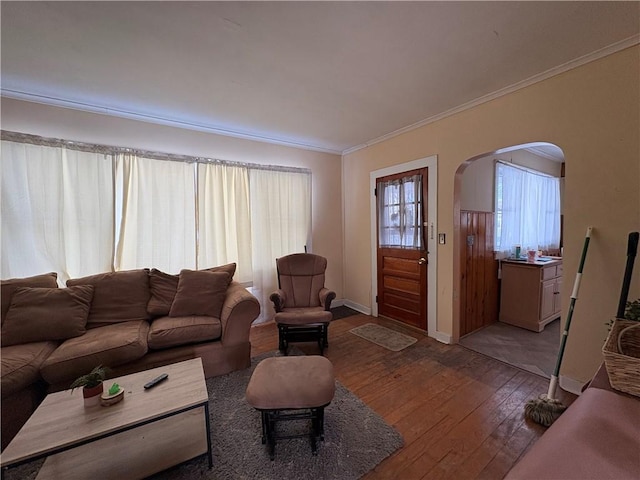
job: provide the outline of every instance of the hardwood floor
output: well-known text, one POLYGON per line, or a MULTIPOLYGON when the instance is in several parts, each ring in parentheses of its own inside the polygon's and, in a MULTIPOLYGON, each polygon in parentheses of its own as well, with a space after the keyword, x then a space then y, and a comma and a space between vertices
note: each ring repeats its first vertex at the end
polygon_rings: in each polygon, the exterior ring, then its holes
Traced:
MULTIPOLYGON (((402 434, 405 445, 366 475, 363 479, 501 479, 544 432, 544 428, 523 418, 524 403, 547 391, 548 379, 510 366, 457 345, 444 345, 419 332, 391 321, 361 314, 333 321, 329 330, 329 347, 324 354, 333 362, 337 379, 354 393, 402 434), (399 352, 392 352, 350 333, 350 329, 366 323, 376 323, 416 337, 419 342, 399 352)), ((273 323, 251 328, 252 356, 277 349, 277 329, 273 323)), ((558 389, 560 400, 567 406, 574 400, 575 396, 558 389)), ((318 354, 315 344, 294 344, 308 354, 318 354)))

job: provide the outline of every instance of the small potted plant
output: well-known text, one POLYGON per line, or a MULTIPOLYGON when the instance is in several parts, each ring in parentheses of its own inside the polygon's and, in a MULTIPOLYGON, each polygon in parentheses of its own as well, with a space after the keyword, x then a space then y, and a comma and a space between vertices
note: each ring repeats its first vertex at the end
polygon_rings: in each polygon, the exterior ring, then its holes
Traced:
POLYGON ((82 391, 85 405, 87 407, 98 405, 100 404, 100 397, 104 389, 103 382, 108 372, 108 368, 101 365, 96 367, 89 373, 78 378, 72 383, 70 387, 72 391, 76 388, 83 387, 82 391))

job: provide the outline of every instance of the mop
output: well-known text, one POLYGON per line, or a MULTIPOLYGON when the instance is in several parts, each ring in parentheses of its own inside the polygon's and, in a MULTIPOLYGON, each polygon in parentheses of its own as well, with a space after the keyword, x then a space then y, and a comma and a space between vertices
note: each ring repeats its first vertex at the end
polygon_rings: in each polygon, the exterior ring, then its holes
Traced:
POLYGON ((569 309, 562 336, 561 343, 553 375, 551 377, 547 394, 542 394, 536 399, 528 401, 525 407, 525 417, 544 426, 550 426, 561 414, 567 407, 562 404, 559 400, 555 398, 558 382, 558 377, 575 305, 578 295, 584 265, 591 235, 592 227, 588 227, 585 238, 578 270, 575 280, 571 296, 569 309))

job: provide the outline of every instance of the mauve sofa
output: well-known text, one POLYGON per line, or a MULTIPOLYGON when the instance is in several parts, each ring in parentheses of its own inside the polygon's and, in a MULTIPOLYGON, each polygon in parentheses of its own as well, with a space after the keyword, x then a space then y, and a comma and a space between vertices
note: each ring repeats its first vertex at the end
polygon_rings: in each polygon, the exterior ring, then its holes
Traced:
POLYGON ((640 477, 640 398, 617 391, 611 387, 605 367, 603 365, 585 390, 551 426, 506 476, 505 480, 636 480, 640 477))
POLYGON ((56 273, 50 273, 27 278, 0 281, 1 295, 2 336, 0 383, 1 392, 2 449, 6 446, 42 400, 46 393, 67 388, 73 380, 98 365, 110 367, 110 378, 197 357, 201 357, 206 378, 249 367, 250 363, 249 328, 260 312, 259 301, 241 285, 233 280, 235 263, 200 271, 183 270, 179 275, 170 275, 155 269, 144 269, 106 273, 68 280, 66 288, 58 288, 56 273))

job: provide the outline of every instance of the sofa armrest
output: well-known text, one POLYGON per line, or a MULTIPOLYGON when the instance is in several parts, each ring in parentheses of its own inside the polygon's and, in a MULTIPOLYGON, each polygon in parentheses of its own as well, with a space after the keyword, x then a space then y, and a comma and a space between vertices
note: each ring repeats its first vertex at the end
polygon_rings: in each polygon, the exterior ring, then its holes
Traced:
POLYGON ((280 312, 283 310, 286 300, 286 294, 283 290, 279 289, 271 294, 269 298, 273 302, 274 306, 276 312, 280 312))
POLYGON ((323 306, 325 311, 330 311, 332 301, 337 297, 335 292, 323 287, 319 293, 319 297, 321 305, 323 306))
POLYGON ((230 345, 238 344, 249 342, 249 335, 252 322, 259 316, 260 310, 260 304, 256 297, 249 292, 239 283, 234 281, 228 287, 223 305, 220 319, 222 328, 222 336, 221 340, 223 344, 230 345))

